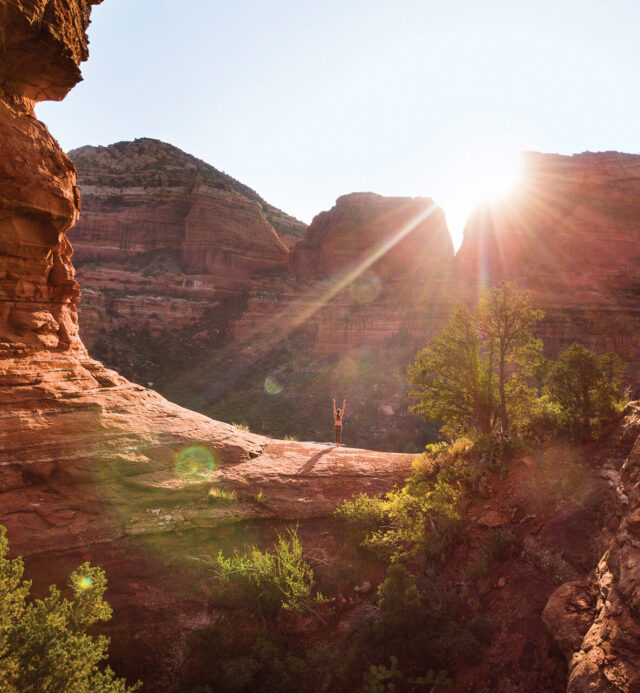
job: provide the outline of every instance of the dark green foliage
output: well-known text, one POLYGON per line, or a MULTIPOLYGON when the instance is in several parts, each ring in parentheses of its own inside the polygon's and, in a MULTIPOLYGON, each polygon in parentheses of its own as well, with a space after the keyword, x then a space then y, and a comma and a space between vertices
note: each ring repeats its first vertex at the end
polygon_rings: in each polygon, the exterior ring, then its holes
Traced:
POLYGON ((493 530, 488 534, 483 545, 474 560, 468 568, 468 575, 471 580, 476 580, 486 575, 492 563, 496 562, 500 563, 506 560, 512 547, 516 542, 516 537, 509 529, 499 527, 493 530))
POLYGON ((289 528, 286 536, 278 535, 278 539, 272 551, 261 551, 253 545, 245 554, 235 554, 226 559, 221 551, 216 558, 218 574, 223 583, 234 587, 248 603, 262 618, 273 617, 280 608, 291 611, 302 611, 323 600, 322 594, 311 594, 314 583, 312 568, 303 559, 303 550, 295 528, 289 528))
POLYGON ((22 579, 23 565, 21 558, 7 559, 8 545, 5 528, 0 526, 0 689, 5 693, 130 693, 138 688, 140 684, 129 687, 123 679, 117 679, 110 668, 100 666, 107 657, 109 639, 102 635, 93 636, 86 632, 99 622, 111 619, 112 610, 102 597, 106 588, 106 577, 102 570, 86 562, 70 575, 69 586, 73 591, 73 597, 69 602, 54 585, 49 588, 49 596, 43 599, 30 599, 31 583, 22 579))
POLYGON ((516 543, 516 537, 511 531, 502 527, 494 529, 488 534, 485 546, 486 553, 490 560, 494 560, 501 562, 506 559, 512 546, 516 543))
POLYGON ((306 653, 297 653, 295 647, 283 647, 267 637, 258 637, 246 655, 231 658, 220 656, 216 658, 215 671, 209 684, 200 687, 192 693, 214 693, 218 691, 233 693, 298 693, 305 690, 322 692, 331 690, 344 679, 349 663, 344 653, 332 644, 322 643, 312 648, 306 653))
POLYGON ((398 658, 390 655, 390 668, 383 665, 371 665, 365 676, 365 684, 367 688, 367 693, 393 693, 404 690, 419 690, 427 687, 432 691, 434 686, 445 688, 450 688, 453 684, 452 680, 448 678, 446 670, 435 671, 431 668, 424 676, 414 677, 407 677, 398 667, 398 658))
POLYGON ((387 577, 379 589, 381 616, 375 625, 376 652, 383 659, 393 655, 401 659, 403 671, 415 675, 428 669, 455 669, 463 663, 467 664, 476 661, 481 650, 480 642, 486 635, 486 623, 468 612, 466 605, 444 581, 422 575, 416 578, 401 564, 392 564, 389 568, 387 577))
POLYGON ((559 355, 558 360, 549 364, 548 370, 545 380, 545 391, 551 403, 557 407, 560 426, 566 430, 573 436, 588 441, 599 434, 616 413, 621 395, 622 381, 625 367, 621 358, 616 353, 596 354, 575 343, 559 355))

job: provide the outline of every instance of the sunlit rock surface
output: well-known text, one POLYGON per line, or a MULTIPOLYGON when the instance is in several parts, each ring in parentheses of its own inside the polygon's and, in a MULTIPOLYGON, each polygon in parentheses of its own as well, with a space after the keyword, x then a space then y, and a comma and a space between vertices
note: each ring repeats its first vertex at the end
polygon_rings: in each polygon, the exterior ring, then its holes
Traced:
MULTIPOLYGON (((25 556, 26 570, 39 594, 52 582, 64 585, 71 570, 86 559, 105 568, 109 583, 107 596, 117 615, 111 625, 113 662, 119 674, 144 678, 147 691, 167 690, 182 677, 190 632, 216 621, 207 598, 208 573, 195 562, 199 556, 215 554, 237 527, 234 546, 250 539, 250 523, 266 522, 271 531, 275 522, 323 516, 356 489, 384 490, 403 477, 409 469, 410 456, 271 441, 170 404, 156 393, 131 383, 89 357, 78 335, 76 308, 79 294, 66 233, 78 217, 79 199, 74 166, 32 112, 35 101, 61 98, 80 78, 78 64, 88 56, 86 31, 92 3, 81 0, 6 2, 0 8, 0 139, 4 150, 0 162, 0 449, 0 523, 7 526, 12 553, 25 556), (220 508, 209 500, 209 490, 220 485, 238 493, 231 507, 220 508), (263 489, 260 504, 253 497, 263 489)), ((235 190, 197 192, 183 260, 209 272, 217 267, 217 258, 200 251, 209 231, 201 225, 202 211, 218 193, 236 201, 235 190)), ((288 253, 253 202, 244 204, 257 225, 252 268, 285 261, 288 253)))
POLYGON ((306 226, 265 202, 252 190, 226 174, 164 142, 145 138, 104 147, 84 146, 69 153, 76 166, 83 207, 81 217, 71 235, 80 269, 78 275, 86 295, 81 305, 83 341, 91 348, 100 330, 124 327, 151 329, 171 329, 185 325, 221 299, 247 291, 257 283, 255 279, 287 266, 289 252, 285 241, 293 242, 303 234, 306 226))

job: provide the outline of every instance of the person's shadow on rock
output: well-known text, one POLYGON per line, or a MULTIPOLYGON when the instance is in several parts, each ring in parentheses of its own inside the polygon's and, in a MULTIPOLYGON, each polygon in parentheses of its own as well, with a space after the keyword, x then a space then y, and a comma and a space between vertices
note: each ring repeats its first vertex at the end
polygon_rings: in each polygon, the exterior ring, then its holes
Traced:
POLYGON ((302 467, 298 470, 297 475, 300 475, 310 471, 320 459, 324 455, 328 453, 332 450, 336 448, 335 444, 333 447, 322 450, 311 457, 306 461, 302 467))

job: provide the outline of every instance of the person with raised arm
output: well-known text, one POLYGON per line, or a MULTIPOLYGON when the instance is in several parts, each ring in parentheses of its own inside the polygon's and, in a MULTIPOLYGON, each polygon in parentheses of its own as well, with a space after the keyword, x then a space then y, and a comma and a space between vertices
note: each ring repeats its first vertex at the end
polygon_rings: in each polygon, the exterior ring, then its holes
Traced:
POLYGON ((342 423, 346 407, 346 397, 343 401, 342 408, 336 410, 336 406, 335 399, 333 399, 334 430, 335 436, 335 441, 336 447, 340 447, 341 443, 342 423))

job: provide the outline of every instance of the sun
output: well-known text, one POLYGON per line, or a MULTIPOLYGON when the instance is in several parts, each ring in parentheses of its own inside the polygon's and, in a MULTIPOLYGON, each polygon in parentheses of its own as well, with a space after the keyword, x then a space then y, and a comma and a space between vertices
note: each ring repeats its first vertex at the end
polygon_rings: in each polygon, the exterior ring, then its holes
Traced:
POLYGON ((448 162, 446 179, 444 183, 442 195, 438 199, 445 212, 454 245, 457 249, 462 241, 463 228, 471 212, 480 205, 499 201, 507 198, 515 192, 520 182, 520 152, 515 147, 491 140, 483 142, 455 153, 448 162))

